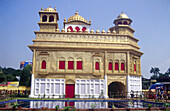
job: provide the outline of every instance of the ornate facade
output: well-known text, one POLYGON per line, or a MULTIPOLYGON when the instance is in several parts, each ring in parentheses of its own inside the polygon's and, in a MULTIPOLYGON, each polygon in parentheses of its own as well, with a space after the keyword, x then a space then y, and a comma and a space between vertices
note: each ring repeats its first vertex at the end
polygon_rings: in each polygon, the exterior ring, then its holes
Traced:
POLYGON ((64 19, 64 27, 60 32, 58 25, 59 16, 55 9, 50 7, 43 10, 43 8, 39 12, 40 18, 40 22, 38 22, 40 29, 39 31, 35 31, 36 39, 33 39, 33 44, 28 46, 33 52, 33 63, 31 88, 31 92, 30 97, 37 97, 45 95, 51 97, 58 97, 63 96, 71 98, 79 94, 80 98, 85 98, 94 97, 98 98, 100 94, 104 94, 105 97, 110 97, 112 92, 121 92, 140 91, 142 90, 141 77, 141 67, 140 58, 143 53, 139 51, 140 48, 137 44, 138 40, 133 35, 134 31, 130 26, 132 21, 126 14, 122 13, 117 17, 114 21, 115 26, 110 28, 106 33, 103 29, 101 32, 97 29, 96 33, 90 28, 91 20, 87 21, 76 12, 72 17, 68 18, 68 20, 64 19))

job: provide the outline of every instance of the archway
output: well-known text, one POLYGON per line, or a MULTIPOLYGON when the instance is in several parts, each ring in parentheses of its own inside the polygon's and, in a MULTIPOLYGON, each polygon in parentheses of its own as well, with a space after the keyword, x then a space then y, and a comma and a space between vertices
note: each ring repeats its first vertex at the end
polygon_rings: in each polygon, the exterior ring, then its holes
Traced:
POLYGON ((109 84, 108 87, 108 94, 109 98, 120 98, 121 96, 121 98, 125 96, 125 85, 123 83, 119 82, 113 82, 109 84))

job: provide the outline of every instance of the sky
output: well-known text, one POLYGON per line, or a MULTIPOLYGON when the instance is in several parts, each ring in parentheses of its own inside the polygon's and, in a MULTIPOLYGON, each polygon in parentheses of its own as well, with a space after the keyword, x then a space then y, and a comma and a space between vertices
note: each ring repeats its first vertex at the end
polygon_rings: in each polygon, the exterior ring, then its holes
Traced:
POLYGON ((32 57, 33 53, 27 46, 33 44, 32 39, 35 39, 34 31, 38 31, 39 27, 37 23, 40 19, 38 12, 43 7, 44 9, 49 7, 50 4, 53 9, 56 5, 57 12, 59 13, 59 20, 58 22, 60 31, 63 27, 63 22, 65 17, 67 19, 75 14, 76 10, 78 10, 80 16, 92 21, 91 29, 92 27, 95 32, 97 29, 107 31, 110 27, 114 26, 113 22, 122 11, 126 14, 133 20, 131 27, 135 30, 134 37, 139 39, 138 46, 142 48, 139 50, 145 53, 141 58, 141 69, 143 77, 149 78, 151 76, 150 71, 151 67, 156 67, 160 68, 160 72, 165 73, 170 67, 170 0, 0 0, 0 55, 0 67, 9 67, 19 69, 19 65, 21 61, 32 61, 32 57))

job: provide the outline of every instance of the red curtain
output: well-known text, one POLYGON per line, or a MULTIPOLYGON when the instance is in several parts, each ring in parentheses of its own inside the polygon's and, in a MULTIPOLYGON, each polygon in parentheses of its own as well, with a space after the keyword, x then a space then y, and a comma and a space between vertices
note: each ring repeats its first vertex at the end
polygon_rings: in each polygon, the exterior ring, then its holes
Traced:
POLYGON ((119 66, 117 62, 115 64, 115 70, 119 70, 119 66))
POLYGON ((109 65, 108 70, 112 70, 112 66, 113 67, 111 62, 109 62, 109 65))
POLYGON ((78 31, 76 32, 79 32, 80 28, 78 27, 74 28, 78 31))
POLYGON ((83 27, 82 30, 82 32, 85 32, 86 28, 87 27, 83 27))
POLYGON ((41 69, 46 69, 46 62, 44 61, 42 61, 41 69))
POLYGON ((124 71, 125 70, 125 66, 124 63, 121 63, 121 70, 124 71))
POLYGON ((65 69, 65 61, 59 61, 59 69, 65 69))
POLYGON ((68 69, 74 69, 74 61, 68 61, 68 69))
POLYGON ((70 25, 67 29, 67 30, 70 29, 72 33, 73 31, 73 29, 70 25))
POLYGON ((134 71, 136 71, 136 64, 134 64, 134 71))
POLYGON ((77 70, 82 70, 82 61, 77 61, 77 70))
POLYGON ((99 70, 99 62, 96 62, 95 65, 95 70, 99 70))

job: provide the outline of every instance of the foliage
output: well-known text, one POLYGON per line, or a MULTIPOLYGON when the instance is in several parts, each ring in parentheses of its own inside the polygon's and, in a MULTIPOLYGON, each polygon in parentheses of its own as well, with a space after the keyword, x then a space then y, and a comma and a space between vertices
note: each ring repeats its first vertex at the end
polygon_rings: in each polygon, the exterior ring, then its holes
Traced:
POLYGON ((96 104, 92 104, 91 107, 93 110, 95 108, 97 104, 95 103, 96 104))
POLYGON ((4 68, 0 67, 0 83, 4 83, 14 81, 18 81, 18 78, 17 80, 16 76, 20 76, 21 80, 20 78, 20 84, 18 85, 23 86, 31 86, 31 73, 30 73, 32 70, 32 66, 28 64, 29 65, 25 65, 27 66, 22 70, 18 70, 11 68, 4 68))
POLYGON ((156 79, 162 77, 170 77, 170 68, 168 68, 167 72, 163 73, 158 72, 161 70, 159 68, 155 67, 153 67, 155 68, 151 67, 150 73, 154 73, 153 74, 151 77, 151 79, 156 79), (159 75, 159 76, 158 77, 158 75, 159 75))

